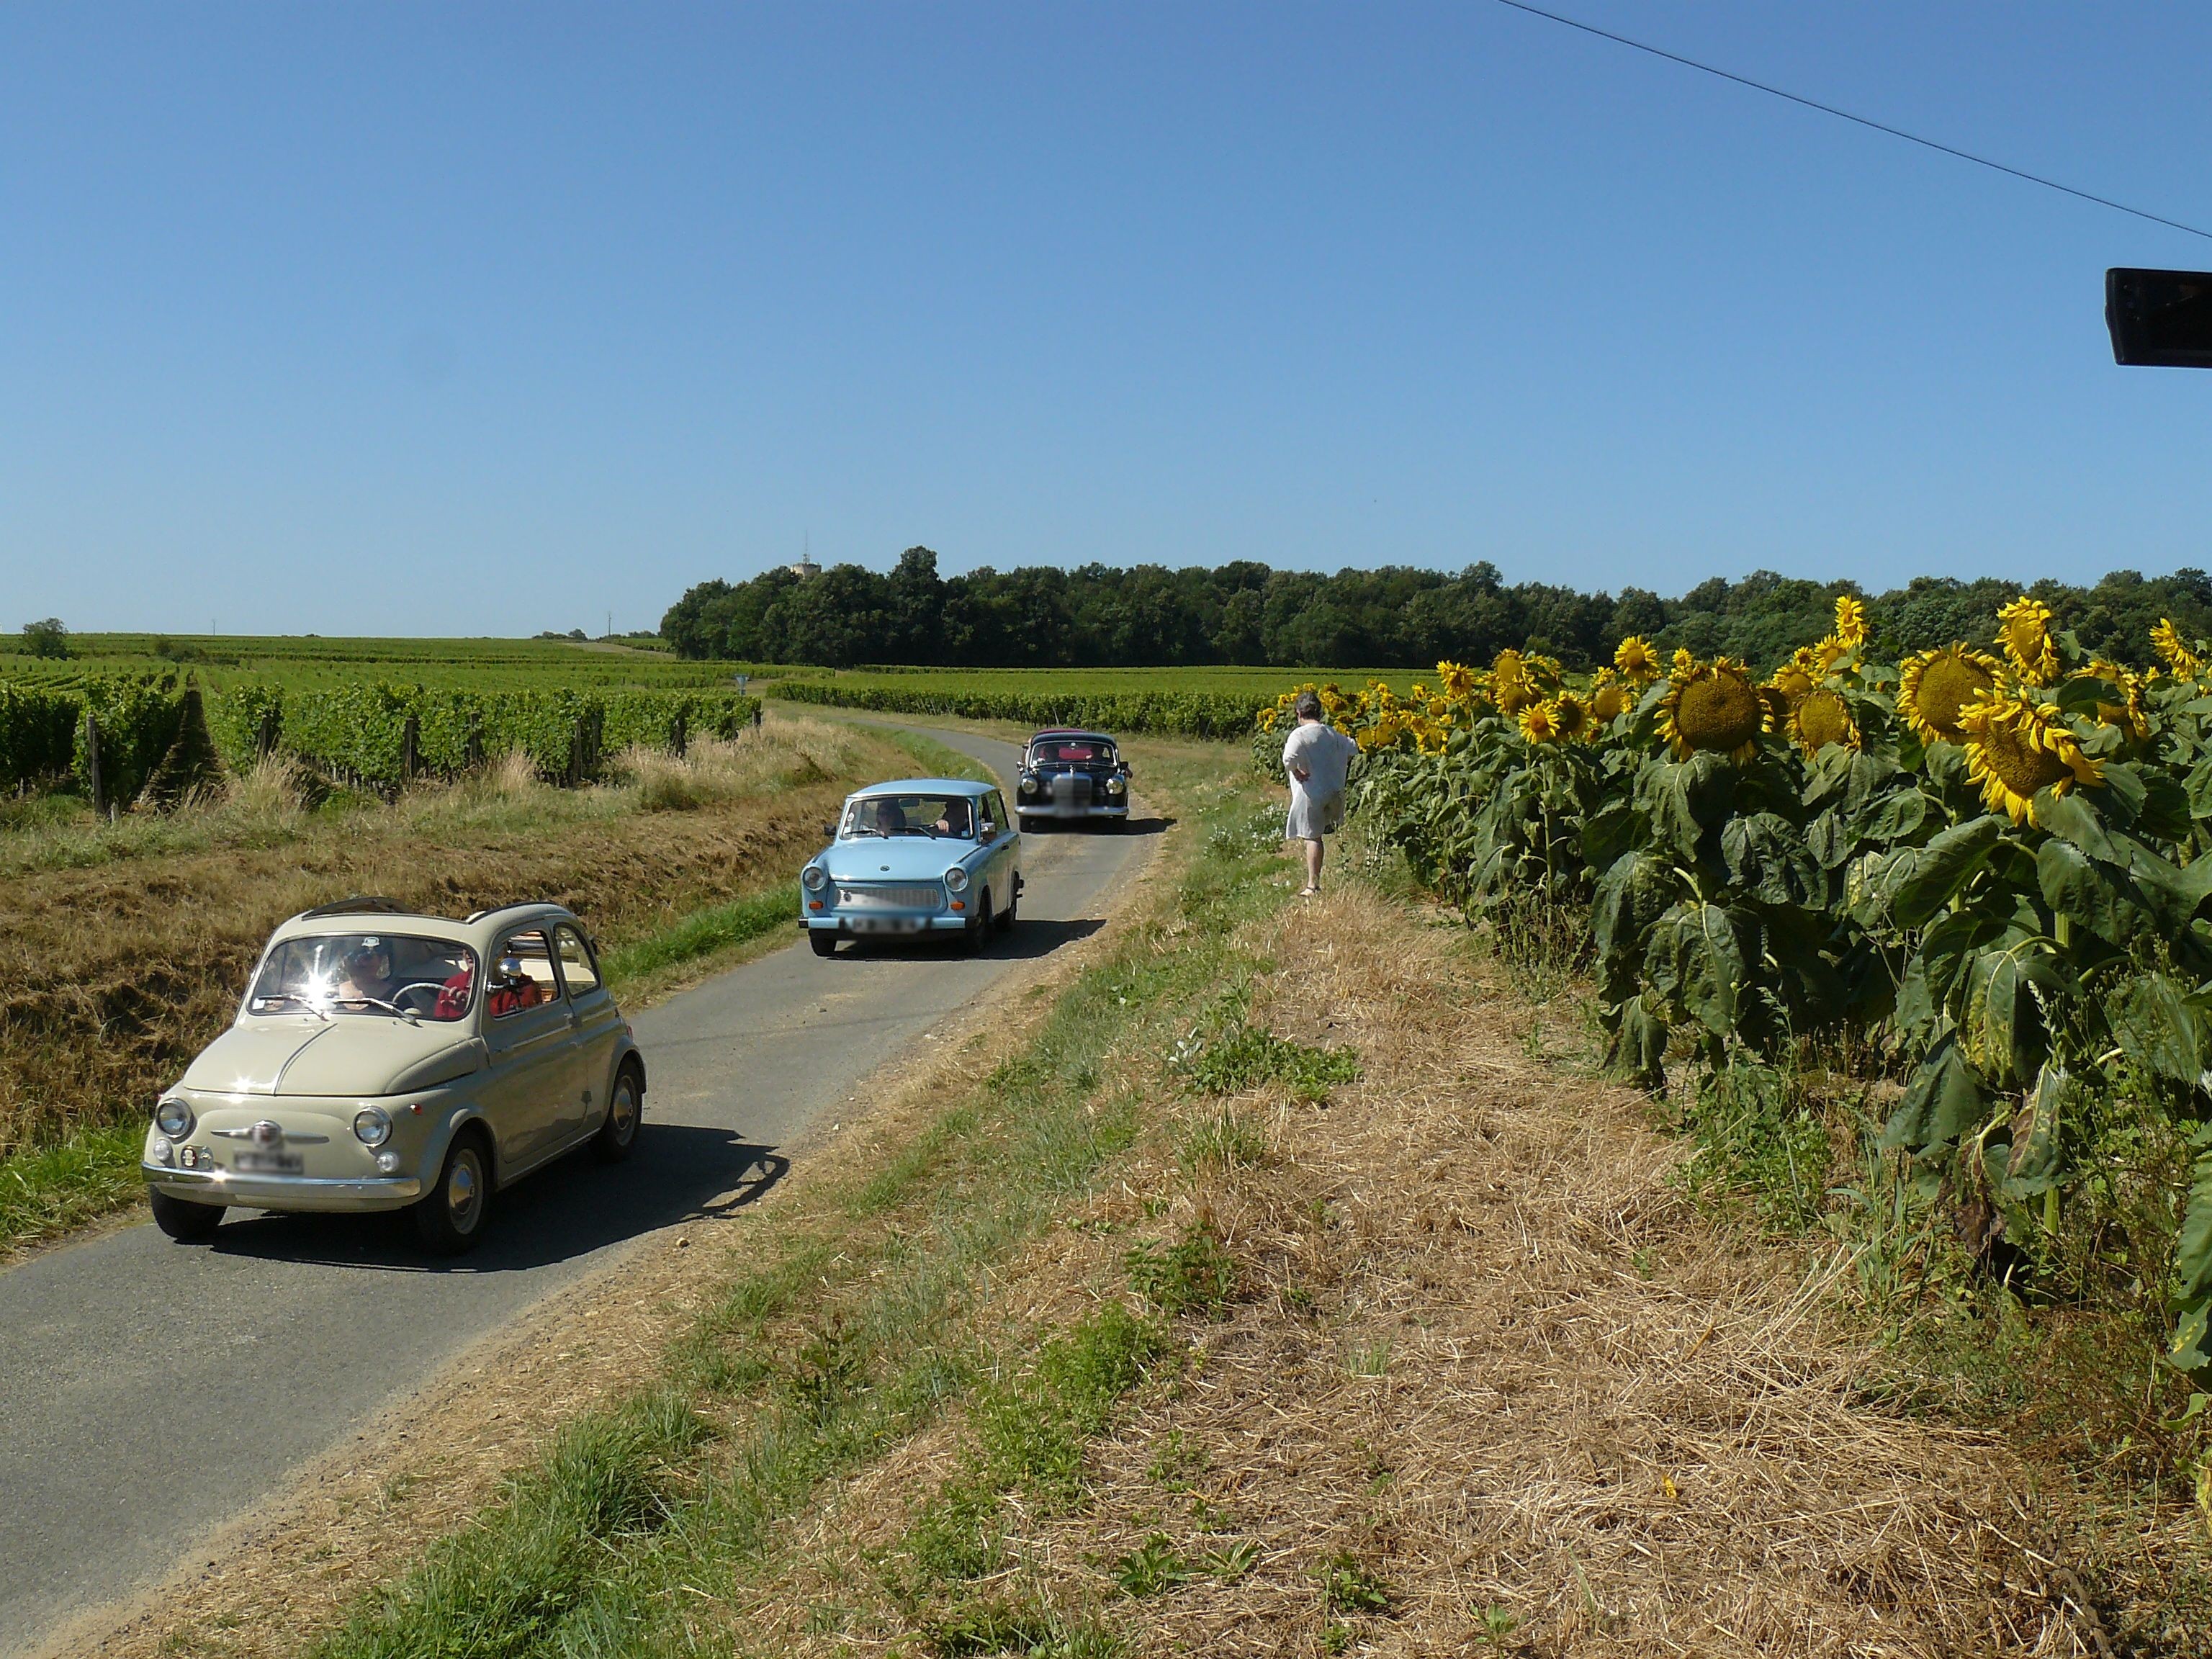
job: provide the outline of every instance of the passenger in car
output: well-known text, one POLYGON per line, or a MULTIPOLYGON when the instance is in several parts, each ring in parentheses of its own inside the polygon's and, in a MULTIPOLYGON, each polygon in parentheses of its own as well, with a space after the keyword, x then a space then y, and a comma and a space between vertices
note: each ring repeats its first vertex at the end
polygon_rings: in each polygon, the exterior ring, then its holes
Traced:
POLYGON ((541 1005, 547 999, 544 986, 525 971, 521 960, 511 955, 501 957, 488 999, 488 1013, 495 1018, 541 1005))
POLYGON ((401 988, 392 978, 390 950, 379 939, 368 938, 344 957, 336 1000, 391 1004, 401 988))

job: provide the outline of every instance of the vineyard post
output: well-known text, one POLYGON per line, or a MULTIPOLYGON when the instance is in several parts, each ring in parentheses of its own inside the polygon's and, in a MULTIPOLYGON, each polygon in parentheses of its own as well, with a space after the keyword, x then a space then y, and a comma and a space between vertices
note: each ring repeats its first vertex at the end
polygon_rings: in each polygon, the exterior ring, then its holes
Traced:
POLYGON ((106 805, 102 777, 99 726, 96 714, 88 708, 86 714, 86 757, 88 780, 94 813, 105 814, 106 805))
POLYGON ((672 752, 679 759, 686 754, 688 733, 688 710, 679 707, 675 714, 671 729, 671 745, 672 752))
POLYGON ((419 764, 419 716, 411 711, 404 719, 402 735, 401 775, 403 783, 412 783, 416 775, 419 764))
POLYGON ((481 768, 485 758, 483 735, 483 717, 481 709, 471 709, 468 719, 466 744, 466 763, 471 770, 481 768))
POLYGON ((277 740, 277 708, 273 702, 264 708, 258 722, 255 740, 256 758, 265 758, 275 751, 277 740))
POLYGON ((565 781, 567 787, 573 788, 581 787, 585 762, 586 732, 583 716, 576 716, 572 730, 569 760, 565 781))

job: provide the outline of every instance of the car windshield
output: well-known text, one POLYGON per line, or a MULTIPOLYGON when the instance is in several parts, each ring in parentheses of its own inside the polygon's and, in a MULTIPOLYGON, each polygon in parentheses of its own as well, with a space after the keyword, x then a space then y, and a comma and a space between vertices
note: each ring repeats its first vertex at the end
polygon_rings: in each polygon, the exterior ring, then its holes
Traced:
POLYGON ((270 953, 249 994, 247 1012, 261 1015, 301 1010, 320 1016, 363 1015, 449 1022, 460 1020, 468 1012, 477 976, 477 957, 471 947, 450 941, 383 933, 332 933, 287 939, 270 953))
POLYGON ((1033 764, 1057 763, 1086 765, 1113 763, 1115 756, 1111 745, 1094 742, 1049 740, 1037 742, 1033 748, 1033 764))
POLYGON ((839 832, 841 840, 878 836, 924 836, 935 839, 974 840, 975 833, 975 802, 969 796, 926 793, 885 793, 860 797, 848 803, 839 832))

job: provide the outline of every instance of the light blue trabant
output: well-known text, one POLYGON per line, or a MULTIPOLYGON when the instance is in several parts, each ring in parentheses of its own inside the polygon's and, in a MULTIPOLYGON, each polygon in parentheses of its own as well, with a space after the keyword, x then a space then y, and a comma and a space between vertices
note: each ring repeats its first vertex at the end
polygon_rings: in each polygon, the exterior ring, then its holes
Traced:
POLYGON ((952 933, 967 949, 979 948, 995 929, 1013 926, 1021 885, 1020 838, 998 787, 959 779, 904 779, 872 786, 847 798, 838 824, 825 829, 835 839, 801 872, 801 921, 817 955, 832 955, 842 938, 952 933))

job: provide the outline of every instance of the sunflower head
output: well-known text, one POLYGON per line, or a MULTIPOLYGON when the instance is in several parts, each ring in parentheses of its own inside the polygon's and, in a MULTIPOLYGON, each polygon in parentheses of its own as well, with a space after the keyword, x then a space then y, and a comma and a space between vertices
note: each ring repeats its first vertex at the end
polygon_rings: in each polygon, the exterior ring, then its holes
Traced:
POLYGON ((1490 671, 1494 684, 1525 679, 1528 673, 1528 659, 1521 651, 1511 647, 1506 647, 1498 652, 1494 659, 1490 671))
POLYGON ((1518 726, 1524 738, 1534 744, 1559 742, 1562 736, 1553 705, 1539 701, 1532 701, 1519 710, 1518 726))
POLYGON ((1862 734, 1847 701, 1833 689, 1823 686, 1812 689, 1790 710, 1788 732, 1808 757, 1832 744, 1856 750, 1862 745, 1862 734))
POLYGON ((1902 665, 1896 708, 1923 742, 1960 741, 1964 709, 1996 689, 2003 667, 1995 658, 1960 643, 1913 655, 1902 665))
POLYGON ((1865 645, 1869 634, 1865 605, 1852 596, 1844 595, 1836 599, 1833 637, 1849 649, 1859 649, 1865 645))
POLYGON ((1793 706, 1813 689, 1820 678, 1821 671, 1816 654, 1811 647, 1800 647, 1790 659, 1778 667, 1767 684, 1782 693, 1789 705, 1793 706))
POLYGON ((1445 660, 1437 664, 1437 671, 1444 697, 1453 701, 1464 701, 1471 696, 1474 690, 1474 675, 1472 670, 1459 663, 1445 660))
POLYGON ((2057 676, 2060 665, 2049 630, 2051 613, 2047 606, 2023 593, 1999 611, 1998 641, 2020 678, 2033 684, 2046 684, 2057 676))
POLYGON ((1591 712, 1595 720, 1607 725, 1634 705, 1636 694, 1631 685, 1614 677, 1611 671, 1601 670, 1594 680, 1589 700, 1591 712))
POLYGON ((2132 739, 2139 741, 2148 736, 2148 725, 2144 705, 2144 680, 2123 665, 2101 658, 2090 659, 2081 672, 2109 682, 2120 690, 2121 700, 2118 704, 2100 700, 2096 705, 2096 717, 2101 724, 2120 728, 2132 739))
POLYGON ((1772 715, 1744 665, 1723 657, 1710 665, 1692 661, 1685 672, 1679 665, 1674 681, 1661 706, 1661 732, 1668 740, 1678 761, 1698 750, 1728 754, 1740 761, 1752 757, 1759 735, 1771 728, 1772 715))
POLYGON ((1431 756, 1440 755, 1444 752, 1449 729, 1437 720, 1431 719, 1416 722, 1413 731, 1420 753, 1431 756))
POLYGON ((1960 717, 1971 778, 1981 786, 1984 803, 1990 811, 2004 811, 2015 823, 2033 822, 2033 798, 2045 787, 2063 795, 2079 784, 2102 787, 2103 761, 2087 757, 2063 722, 2059 709, 2016 690, 1984 697, 1960 717))
POLYGON ((1824 638, 1810 649, 1817 668, 1818 676, 1824 678, 1849 656, 1852 648, 1838 637, 1832 635, 1824 638))
POLYGON ((1583 741, 1595 735, 1598 726, 1589 704, 1571 692, 1562 692, 1547 704, 1553 722, 1562 741, 1583 741))
POLYGON ((1638 685, 1647 684, 1660 677, 1662 671, 1658 653, 1647 640, 1639 635, 1632 635, 1624 638, 1616 648, 1613 665, 1630 681, 1638 685))
POLYGON ((1679 679, 1686 678, 1698 667, 1697 659, 1686 647, 1677 647, 1673 653, 1669 677, 1679 679))
POLYGON ((2170 618, 2163 618, 2151 630, 2151 641, 2155 650, 2171 672, 2177 678, 2195 679, 2203 678, 2204 666, 2202 658, 2182 637, 2170 618))

